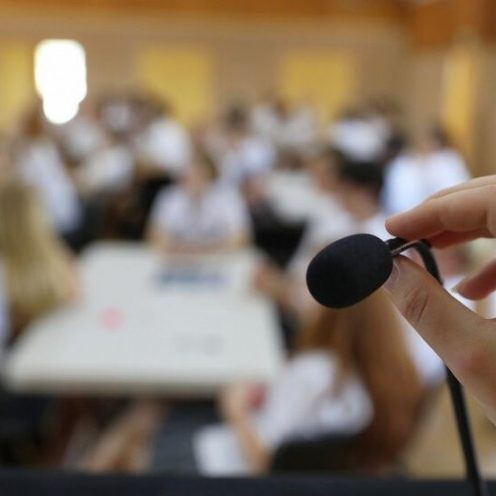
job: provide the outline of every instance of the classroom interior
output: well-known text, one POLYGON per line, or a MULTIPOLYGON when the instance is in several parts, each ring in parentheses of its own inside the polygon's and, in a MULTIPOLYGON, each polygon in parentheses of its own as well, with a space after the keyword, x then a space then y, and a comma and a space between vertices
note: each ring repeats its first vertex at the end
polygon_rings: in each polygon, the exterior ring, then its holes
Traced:
MULTIPOLYGON (((391 474, 415 478, 461 478, 464 466, 442 365, 423 348, 417 364, 411 330, 400 339, 402 350, 390 350, 396 361, 405 347, 418 374, 399 396, 398 416, 419 383, 414 418, 402 443, 384 463, 356 462, 356 447, 377 411, 361 364, 339 371, 339 365, 356 358, 338 338, 350 321, 375 320, 374 308, 335 314, 316 309, 302 280, 310 258, 330 241, 355 232, 370 232, 385 239, 383 220, 442 188, 496 171, 496 4, 488 0, 122 0, 0 0, 0 224, 0 306, 3 381, 0 393, 0 467, 159 474, 264 475, 272 472, 371 475, 391 474), (31 262, 46 249, 59 253, 47 256, 61 280, 67 275, 67 289, 56 288, 57 303, 33 312, 16 307, 16 291, 31 287, 30 262, 15 272, 16 259, 6 245, 20 241, 31 203, 46 218, 46 243, 27 257, 31 262), (331 362, 322 345, 309 342, 315 321, 323 334, 338 329, 331 362), (349 411, 333 423, 340 400, 344 409, 359 405, 355 426, 349 411), (350 386, 350 397, 339 394, 357 372, 360 391, 350 386), (428 361, 436 371, 436 378, 421 382, 428 361), (188 207, 207 198, 210 203, 197 215, 188 207), (309 391, 328 379, 313 399, 309 391), (444 172, 423 174, 428 165, 444 172), (341 435, 352 448, 342 452, 341 435), (65 227, 77 216, 78 229, 65 227), (311 467, 322 452, 326 459, 311 467)), ((467 397, 479 460, 485 476, 496 477, 496 429, 473 398, 467 397)), ((439 259, 450 285, 495 255, 495 244, 485 239, 439 259)), ((490 297, 470 307, 488 317, 496 315, 496 302, 490 297)), ((390 383, 396 377, 384 351, 385 369, 390 383)), ((389 304, 380 298, 376 306, 389 315, 389 304)))

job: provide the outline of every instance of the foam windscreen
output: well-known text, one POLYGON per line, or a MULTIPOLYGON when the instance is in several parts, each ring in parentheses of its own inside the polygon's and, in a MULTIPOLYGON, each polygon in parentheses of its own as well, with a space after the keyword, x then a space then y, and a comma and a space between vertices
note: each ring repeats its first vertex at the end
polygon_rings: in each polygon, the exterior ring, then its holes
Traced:
POLYGON ((322 305, 332 308, 343 308, 354 304, 364 299, 382 286, 392 272, 393 258, 388 245, 378 237, 368 234, 356 234, 339 240, 329 245, 317 254, 311 262, 307 270, 306 281, 311 294, 322 305))

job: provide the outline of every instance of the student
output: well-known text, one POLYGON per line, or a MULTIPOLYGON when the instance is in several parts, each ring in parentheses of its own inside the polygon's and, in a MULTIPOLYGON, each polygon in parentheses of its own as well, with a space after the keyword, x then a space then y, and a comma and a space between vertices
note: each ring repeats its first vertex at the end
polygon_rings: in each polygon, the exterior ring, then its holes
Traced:
POLYGON ((309 172, 314 193, 314 208, 307 222, 304 233, 284 272, 278 267, 268 261, 260 266, 255 276, 255 284, 257 288, 272 297, 284 312, 292 315, 297 319, 305 319, 307 313, 312 313, 315 308, 315 302, 306 288, 305 275, 308 264, 314 255, 326 245, 353 232, 354 226, 352 218, 343 207, 338 199, 339 184, 337 155, 331 150, 324 151, 309 164, 309 172))
POLYGON ((0 296, 7 304, 10 337, 15 337, 32 321, 73 299, 77 294, 77 280, 72 259, 53 231, 43 214, 35 190, 17 180, 0 181, 0 267, 3 275, 0 296))
POLYGON ((412 208, 430 196, 441 190, 467 181, 470 176, 467 166, 462 156, 452 144, 447 132, 441 126, 433 126, 422 139, 418 150, 403 153, 390 162, 387 169, 386 182, 383 198, 384 205, 388 213, 395 213, 412 208))
MULTIPOLYGON (((381 190, 383 183, 383 171, 378 162, 351 162, 345 159, 337 163, 337 184, 334 188, 342 206, 349 218, 348 226, 349 231, 338 237, 356 233, 369 233, 384 239, 390 237, 385 228, 386 217, 381 208, 380 202, 381 190)), ((275 271, 265 268, 264 272, 259 272, 256 283, 258 287, 273 297, 280 305, 289 310, 297 310, 301 323, 312 318, 317 306, 310 296, 303 277, 311 257, 306 258, 300 257, 293 262, 293 275, 299 266, 300 278, 292 277, 293 284, 289 286, 287 277, 283 277, 275 271)), ((419 375, 427 386, 435 386, 443 376, 443 365, 441 361, 428 345, 413 330, 406 320, 401 318, 402 326, 411 356, 417 367, 419 375)))
POLYGON ((301 438, 306 439, 321 435, 351 436, 352 440, 344 452, 336 451, 336 460, 329 460, 329 469, 377 472, 392 465, 412 433, 423 393, 423 389, 407 349, 397 315, 383 294, 378 292, 359 304, 344 310, 332 311, 321 308, 314 322, 301 332, 298 351, 285 367, 276 381, 261 395, 259 386, 238 383, 227 389, 221 401, 224 424, 202 428, 194 438, 194 451, 199 469, 204 474, 215 475, 253 474, 267 471, 275 451, 286 441, 301 438))
POLYGON ((149 101, 143 105, 142 113, 145 122, 133 141, 137 161, 140 165, 139 172, 142 179, 163 177, 174 178, 179 177, 192 158, 192 145, 191 140, 185 128, 176 120, 171 106, 167 102, 149 101))
MULTIPOLYGON (((41 206, 33 189, 18 181, 4 179, 0 184, 0 353, 4 352, 8 344, 15 340, 30 323, 74 299, 77 295, 77 280, 72 260, 43 215, 41 206)), ((29 396, 13 394, 0 388, 0 417, 2 421, 2 433, 0 437, 0 458, 2 462, 33 463, 33 458, 40 454, 40 450, 48 446, 39 444, 40 435, 46 434, 48 416, 55 413, 53 399, 41 396, 29 396), (17 430, 12 431, 4 429, 11 419, 17 430), (19 442, 31 448, 20 451, 16 448, 19 442)), ((52 428, 57 424, 51 423, 52 428)))
POLYGON ((84 212, 74 184, 66 171, 57 147, 54 142, 45 131, 40 110, 36 108, 27 116, 21 134, 14 148, 14 159, 16 168, 25 182, 35 188, 49 220, 57 232, 75 249, 79 249, 82 242, 80 233, 84 223, 84 212))
POLYGON ((197 152, 193 162, 184 174, 179 184, 162 192, 155 202, 149 223, 148 238, 158 249, 173 253, 202 253, 243 247, 249 242, 250 230, 247 209, 237 192, 217 183, 217 170, 208 157, 201 152, 197 152))
POLYGON ((251 179, 265 179, 276 161, 276 151, 273 145, 265 138, 256 134, 250 129, 248 115, 243 106, 234 106, 227 111, 222 123, 222 129, 217 133, 212 133, 207 143, 220 169, 221 180, 231 186, 238 188, 244 182, 251 179))

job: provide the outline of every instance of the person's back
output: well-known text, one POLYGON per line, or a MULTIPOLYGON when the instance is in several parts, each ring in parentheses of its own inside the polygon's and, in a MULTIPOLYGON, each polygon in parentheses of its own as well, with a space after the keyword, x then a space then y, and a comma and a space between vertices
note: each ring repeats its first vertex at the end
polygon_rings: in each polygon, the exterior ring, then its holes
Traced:
POLYGON ((54 309, 76 295, 76 280, 70 256, 57 237, 44 217, 35 190, 16 180, 11 180, 0 183, 0 262, 4 275, 5 295, 10 316, 11 328, 14 334, 22 329, 28 324, 45 313, 54 309))

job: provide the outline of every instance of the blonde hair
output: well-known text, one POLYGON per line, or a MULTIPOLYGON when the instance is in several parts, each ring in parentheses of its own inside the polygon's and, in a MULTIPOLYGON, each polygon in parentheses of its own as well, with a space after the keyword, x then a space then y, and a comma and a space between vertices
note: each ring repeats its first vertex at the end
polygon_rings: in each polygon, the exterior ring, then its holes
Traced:
POLYGON ((14 331, 18 330, 36 318, 60 305, 68 296, 69 279, 68 260, 64 253, 64 249, 44 217, 42 209, 35 191, 18 180, 13 179, 0 183, 0 259, 4 267, 9 304, 14 331))

